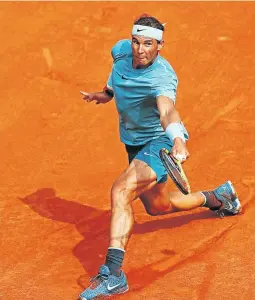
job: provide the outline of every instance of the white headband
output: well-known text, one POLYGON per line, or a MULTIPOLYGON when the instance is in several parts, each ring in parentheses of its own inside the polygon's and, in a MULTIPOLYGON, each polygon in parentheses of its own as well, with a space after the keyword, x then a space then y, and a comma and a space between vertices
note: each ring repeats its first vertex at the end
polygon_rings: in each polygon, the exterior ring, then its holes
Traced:
MULTIPOLYGON (((150 27, 149 26, 139 25, 134 25, 132 29, 132 35, 135 35, 149 37, 155 39, 159 41, 161 41, 163 37, 163 31, 159 29, 150 27)), ((163 26, 165 25, 164 23, 163 26)))

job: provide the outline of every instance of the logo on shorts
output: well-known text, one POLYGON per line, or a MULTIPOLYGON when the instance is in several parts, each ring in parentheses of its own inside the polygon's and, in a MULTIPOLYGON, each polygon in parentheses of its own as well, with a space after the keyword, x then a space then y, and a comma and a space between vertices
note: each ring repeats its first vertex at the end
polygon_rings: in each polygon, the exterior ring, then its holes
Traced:
POLYGON ((144 155, 150 156, 154 157, 155 156, 149 153, 145 152, 144 151, 144 155))

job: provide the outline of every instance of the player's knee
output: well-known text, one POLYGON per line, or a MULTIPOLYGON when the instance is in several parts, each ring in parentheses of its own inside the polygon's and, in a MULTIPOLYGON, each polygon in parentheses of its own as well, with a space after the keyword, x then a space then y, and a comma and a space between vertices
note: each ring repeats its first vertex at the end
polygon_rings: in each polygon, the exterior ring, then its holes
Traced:
POLYGON ((157 209, 149 207, 145 207, 147 213, 151 216, 158 216, 160 213, 157 209))
POLYGON ((128 205, 130 205, 130 197, 133 191, 133 188, 131 184, 130 185, 128 181, 125 182, 117 180, 114 183, 111 190, 111 194, 112 208, 121 207, 125 207, 128 205))
POLYGON ((149 206, 145 206, 146 211, 149 215, 154 216, 156 216, 164 214, 165 212, 169 212, 171 207, 170 203, 153 203, 153 204, 149 206))

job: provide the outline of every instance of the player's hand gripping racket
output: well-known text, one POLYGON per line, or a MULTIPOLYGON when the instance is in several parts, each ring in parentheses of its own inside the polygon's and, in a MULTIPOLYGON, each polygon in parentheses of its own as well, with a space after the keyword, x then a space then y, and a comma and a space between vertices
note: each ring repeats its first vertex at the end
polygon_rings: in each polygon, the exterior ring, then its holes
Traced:
POLYGON ((183 169, 180 161, 173 157, 167 149, 163 148, 162 148, 159 153, 161 160, 167 171, 169 175, 179 189, 183 194, 189 194, 191 191, 189 183, 183 169))

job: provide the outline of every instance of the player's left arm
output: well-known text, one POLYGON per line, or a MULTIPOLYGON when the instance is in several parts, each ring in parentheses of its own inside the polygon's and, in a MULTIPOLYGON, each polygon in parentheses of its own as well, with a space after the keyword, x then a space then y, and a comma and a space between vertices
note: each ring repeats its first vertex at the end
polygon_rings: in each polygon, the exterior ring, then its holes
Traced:
POLYGON ((160 120, 161 124, 167 135, 173 143, 172 154, 174 156, 177 158, 181 158, 182 157, 181 161, 184 161, 188 156, 189 158, 189 153, 186 146, 185 139, 184 135, 182 131, 181 119, 179 113, 176 109, 173 100, 166 96, 160 95, 157 98, 157 105, 160 115, 160 120))

